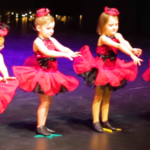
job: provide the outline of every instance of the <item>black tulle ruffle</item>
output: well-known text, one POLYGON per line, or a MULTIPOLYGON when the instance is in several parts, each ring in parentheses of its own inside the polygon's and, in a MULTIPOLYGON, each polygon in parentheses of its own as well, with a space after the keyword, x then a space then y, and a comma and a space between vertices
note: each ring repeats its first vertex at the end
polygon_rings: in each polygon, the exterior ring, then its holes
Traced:
POLYGON ((98 71, 98 69, 96 68, 92 68, 91 70, 82 74, 79 74, 79 76, 83 77, 84 81, 84 83, 88 86, 92 86, 94 84, 98 71))
POLYGON ((116 87, 114 87, 109 84, 101 86, 99 86, 103 89, 106 87, 110 88, 109 89, 109 90, 114 91, 116 91, 120 89, 125 87, 127 85, 127 81, 128 80, 124 79, 122 80, 120 85, 116 87))
POLYGON ((101 54, 97 54, 98 57, 104 60, 105 63, 107 59, 109 59, 113 61, 116 61, 117 56, 116 52, 115 54, 113 50, 110 50, 108 53, 108 55, 101 54))
MULTIPOLYGON (((38 84, 37 84, 33 92, 35 92, 41 94, 45 94, 42 89, 40 85, 38 84)), ((62 85, 60 90, 56 95, 60 93, 64 93, 69 91, 63 86, 62 85)))
MULTIPOLYGON (((79 76, 83 77, 84 81, 84 82, 87 86, 91 86, 94 85, 95 80, 97 76, 98 70, 97 68, 92 68, 91 70, 82 74, 79 74, 79 76)), ((101 86, 98 87, 101 87, 103 90, 106 86, 107 87, 110 89, 108 90, 115 91, 119 89, 124 88, 127 84, 127 80, 125 79, 123 79, 120 84, 119 86, 115 87, 114 87, 109 84, 101 86)))
POLYGON ((50 68, 49 67, 48 65, 48 61, 56 62, 54 61, 58 60, 56 58, 52 58, 48 57, 49 58, 37 58, 38 63, 39 61, 40 66, 46 69, 50 68))

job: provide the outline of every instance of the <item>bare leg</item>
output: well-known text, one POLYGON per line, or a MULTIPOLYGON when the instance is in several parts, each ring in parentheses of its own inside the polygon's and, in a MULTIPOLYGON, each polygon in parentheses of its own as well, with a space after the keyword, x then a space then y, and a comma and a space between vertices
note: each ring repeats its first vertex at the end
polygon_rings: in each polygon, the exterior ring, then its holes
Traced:
POLYGON ((110 104, 111 92, 107 86, 104 90, 102 103, 101 106, 101 116, 102 122, 108 121, 108 117, 110 104))
POLYGON ((51 104, 51 101, 48 95, 43 94, 39 94, 40 102, 40 104, 37 110, 37 127, 40 127, 45 125, 46 120, 50 104, 51 104))
POLYGON ((45 115, 43 119, 43 122, 46 123, 47 118, 50 106, 52 102, 52 96, 48 96, 49 102, 49 106, 47 106, 45 115))
POLYGON ((104 91, 103 98, 101 106, 101 118, 103 123, 103 127, 106 128, 110 129, 114 131, 116 131, 116 128, 111 126, 109 123, 108 119, 110 118, 108 118, 110 105, 111 92, 108 88, 107 86, 104 91))
POLYGON ((97 86, 95 89, 95 94, 92 106, 92 113, 93 119, 93 123, 99 122, 100 107, 101 102, 103 93, 103 90, 99 87, 97 86))
MULTIPOLYGON (((46 122, 49 110, 50 107, 48 106, 46 109, 45 117, 43 119, 43 123, 44 121, 46 125, 46 122)), ((46 127, 47 131, 51 132, 49 133, 54 133, 55 131, 46 127)), ((52 96, 50 96, 48 98, 51 105, 52 100, 52 96)))

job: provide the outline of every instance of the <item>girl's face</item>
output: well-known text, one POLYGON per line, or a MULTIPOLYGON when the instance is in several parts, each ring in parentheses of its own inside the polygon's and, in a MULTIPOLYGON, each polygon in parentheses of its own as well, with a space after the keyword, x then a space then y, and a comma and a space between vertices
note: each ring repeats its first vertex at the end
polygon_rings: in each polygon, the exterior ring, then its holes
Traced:
POLYGON ((37 26, 37 31, 38 29, 39 35, 40 35, 44 38, 49 38, 53 35, 54 31, 55 22, 50 22, 52 23, 48 23, 41 26, 37 26))
POLYGON ((118 21, 118 17, 116 16, 110 16, 106 25, 105 26, 105 34, 111 36, 115 35, 115 34, 118 30, 118 26, 119 22, 118 21))

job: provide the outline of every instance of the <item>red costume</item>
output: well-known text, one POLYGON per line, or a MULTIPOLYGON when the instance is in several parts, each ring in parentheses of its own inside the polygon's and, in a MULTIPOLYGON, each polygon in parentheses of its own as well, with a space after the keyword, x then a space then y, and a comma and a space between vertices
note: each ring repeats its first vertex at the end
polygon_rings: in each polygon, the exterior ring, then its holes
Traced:
MULTIPOLYGON (((7 82, 9 83, 6 83, 2 81, 0 81, 0 113, 3 113, 4 112, 6 108, 12 100, 16 90, 18 86, 18 81, 16 80, 8 80, 7 82)), ((6 24, 2 23, 0 23, 0 35, 3 39, 2 42, 2 46, 4 42, 4 35, 5 37, 8 33, 8 30, 9 28, 6 24)))
POLYGON ((16 90, 18 86, 18 81, 16 80, 9 80, 7 84, 4 82, 0 82, 0 113, 3 113, 9 104, 12 100, 16 90))
MULTIPOLYGON (((131 81, 135 80, 135 79, 137 75, 138 69, 136 65, 134 65, 133 61, 127 63, 123 60, 121 60, 118 58, 117 57, 117 49, 113 47, 110 47, 106 45, 102 45, 104 46, 98 46, 96 51, 97 55, 96 59, 95 57, 94 59, 90 51, 89 46, 83 46, 80 50, 82 56, 74 59, 74 63, 73 64, 75 72, 83 77, 84 77, 85 81, 86 84, 90 85, 94 84, 95 86, 99 86, 103 87, 105 86, 109 86, 110 89, 115 90, 119 88, 124 86, 126 84, 126 80, 131 81)), ((118 40, 114 37, 108 37, 112 40, 116 42, 118 42, 118 40)))
POLYGON ((145 81, 150 82, 150 59, 149 62, 149 68, 144 72, 142 76, 145 81))
MULTIPOLYGON (((34 55, 30 57, 25 61, 24 66, 14 66, 13 69, 15 75, 19 81, 19 86, 24 90, 30 92, 34 91, 40 93, 52 96, 61 92, 72 91, 76 89, 79 84, 78 80, 71 76, 67 76, 63 74, 57 70, 57 59, 55 58, 50 58, 44 55, 39 52, 36 52, 35 55, 34 55)), ((44 43, 46 47, 50 50, 55 50, 55 47, 52 41, 48 39, 41 39, 44 43)))

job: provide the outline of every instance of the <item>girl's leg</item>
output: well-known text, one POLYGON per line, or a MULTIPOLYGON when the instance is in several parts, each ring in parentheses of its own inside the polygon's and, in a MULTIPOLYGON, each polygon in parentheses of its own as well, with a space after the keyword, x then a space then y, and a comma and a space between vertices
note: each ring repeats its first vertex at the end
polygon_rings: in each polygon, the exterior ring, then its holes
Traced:
MULTIPOLYGON (((50 107, 48 106, 46 109, 46 113, 44 119, 43 117, 43 122, 47 123, 46 122, 49 110, 50 107)), ((50 96, 48 97, 50 104, 51 105, 52 100, 52 96, 50 96)), ((55 132, 55 131, 46 127, 48 131, 52 133, 55 132)))
POLYGON ((107 86, 104 90, 102 103, 101 104, 101 118, 102 122, 108 121, 108 117, 110 104, 111 92, 107 86))
POLYGON ((103 98, 101 106, 101 119, 103 123, 103 127, 108 128, 114 131, 117 129, 113 127, 109 124, 108 119, 110 104, 111 92, 108 87, 106 87, 103 94, 103 98))
POLYGON ((45 125, 46 119, 47 110, 51 103, 51 101, 49 101, 49 96, 44 94, 37 94, 39 95, 40 103, 40 104, 37 110, 37 127, 40 127, 45 125))
POLYGON ((43 121, 44 125, 45 125, 47 118, 50 106, 52 102, 52 96, 48 96, 47 99, 48 97, 48 101, 49 103, 46 108, 45 116, 43 117, 43 121))
POLYGON ((45 124, 49 108, 49 107, 51 103, 49 96, 44 94, 39 94, 40 104, 37 110, 37 133, 45 135, 50 135, 50 132, 48 132, 45 126, 45 124))
POLYGON ((100 107, 101 102, 102 100, 103 90, 99 87, 97 86, 95 89, 95 94, 92 106, 92 110, 93 122, 94 129, 99 132, 103 132, 103 130, 99 122, 100 107))
POLYGON ((92 111, 93 119, 93 123, 99 122, 100 107, 100 105, 102 100, 103 90, 99 87, 97 86, 95 89, 95 94, 92 106, 92 111))

